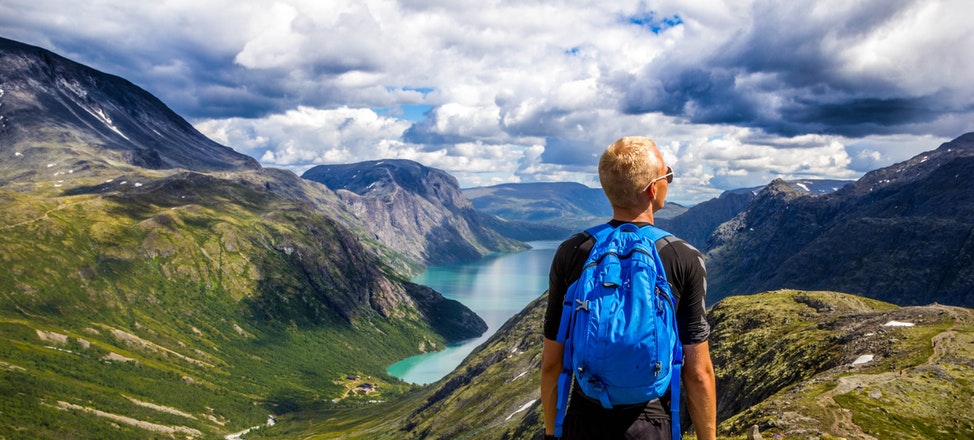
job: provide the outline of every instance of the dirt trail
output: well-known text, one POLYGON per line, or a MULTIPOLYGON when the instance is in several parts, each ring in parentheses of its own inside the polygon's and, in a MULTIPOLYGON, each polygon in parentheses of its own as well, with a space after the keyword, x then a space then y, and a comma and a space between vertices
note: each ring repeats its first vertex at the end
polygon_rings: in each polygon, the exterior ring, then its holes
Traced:
POLYGON ((884 384, 893 380, 897 377, 897 373, 891 372, 877 374, 862 374, 842 377, 838 379, 838 385, 833 389, 821 395, 818 399, 818 404, 824 409, 824 413, 832 417, 829 427, 829 431, 832 435, 852 439, 858 439, 879 440, 863 432, 861 428, 854 423, 852 411, 841 407, 835 400, 833 396, 844 394, 854 390, 879 384, 884 384))
MULTIPOLYGON (((854 422, 852 411, 841 407, 833 397, 859 389, 878 386, 894 381, 904 373, 895 371, 876 374, 855 374, 838 378, 838 383, 835 388, 824 393, 818 398, 818 403, 823 409, 825 414, 831 415, 832 419, 829 426, 829 430, 832 435, 852 439, 879 440, 867 434, 854 422)), ((947 355, 955 351, 964 349, 957 344, 955 327, 958 322, 970 321, 973 315, 968 311, 963 311, 953 307, 934 305, 934 307, 944 311, 950 315, 955 326, 936 335, 931 338, 933 352, 924 363, 913 368, 936 364, 947 355)))

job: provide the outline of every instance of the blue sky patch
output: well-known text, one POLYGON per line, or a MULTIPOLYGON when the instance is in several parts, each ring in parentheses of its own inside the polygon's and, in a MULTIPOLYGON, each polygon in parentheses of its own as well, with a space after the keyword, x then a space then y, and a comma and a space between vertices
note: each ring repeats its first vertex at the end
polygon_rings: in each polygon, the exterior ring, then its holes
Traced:
POLYGON ((394 107, 376 108, 373 109, 377 114, 395 117, 413 122, 417 122, 426 118, 426 113, 430 111, 433 106, 429 104, 405 104, 394 107))
POLYGON ((629 23, 637 25, 657 35, 667 29, 680 25, 684 23, 681 17, 677 14, 667 17, 657 17, 656 11, 644 11, 634 15, 626 17, 629 23))

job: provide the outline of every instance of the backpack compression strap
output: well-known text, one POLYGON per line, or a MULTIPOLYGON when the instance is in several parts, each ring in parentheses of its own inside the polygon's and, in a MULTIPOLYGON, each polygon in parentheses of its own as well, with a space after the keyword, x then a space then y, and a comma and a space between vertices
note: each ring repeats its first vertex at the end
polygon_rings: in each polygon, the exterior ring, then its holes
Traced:
POLYGON ((678 340, 674 351, 674 362, 672 368, 670 390, 671 393, 670 400, 672 439, 678 439, 682 438, 682 432, 680 424, 680 418, 679 414, 680 404, 680 378, 682 370, 682 345, 678 340))

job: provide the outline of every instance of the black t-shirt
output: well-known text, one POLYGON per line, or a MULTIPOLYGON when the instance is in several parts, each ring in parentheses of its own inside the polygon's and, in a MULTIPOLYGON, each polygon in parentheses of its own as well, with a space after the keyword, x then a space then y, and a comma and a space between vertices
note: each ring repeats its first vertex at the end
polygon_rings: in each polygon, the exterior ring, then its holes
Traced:
MULTIPOLYGON (((685 346, 700 343, 708 340, 710 329, 706 314, 706 271, 702 255, 698 250, 688 243, 673 236, 663 238, 656 243, 673 294, 676 300, 676 316, 681 343, 685 346)), ((569 286, 581 276, 581 271, 594 243, 594 237, 585 233, 578 233, 564 241, 559 247, 554 255, 549 274, 549 295, 544 324, 544 337, 551 340, 557 340, 558 328, 560 324, 564 299, 569 286)), ((654 401, 654 405, 647 405, 646 410, 656 416, 664 415, 662 405, 654 401)), ((623 222, 614 220, 608 223, 614 227, 619 227, 623 222)), ((580 395, 576 391, 573 395, 573 400, 580 395)), ((635 223, 641 227, 649 223, 635 223)))

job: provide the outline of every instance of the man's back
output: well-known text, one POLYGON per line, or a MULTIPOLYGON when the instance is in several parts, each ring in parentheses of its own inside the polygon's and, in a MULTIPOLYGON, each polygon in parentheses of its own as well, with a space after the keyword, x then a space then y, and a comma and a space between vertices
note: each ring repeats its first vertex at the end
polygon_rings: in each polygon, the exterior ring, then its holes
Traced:
MULTIPOLYGON (((639 433, 639 438, 668 438, 670 423, 668 395, 663 401, 653 400, 641 405, 625 405, 606 411, 599 402, 574 390, 568 409, 565 424, 565 438, 613 438, 612 432, 617 432, 619 439, 627 432, 631 434, 639 433), (589 435, 584 434, 591 428, 589 435)), ((656 245, 676 302, 678 328, 682 344, 693 344, 708 340, 709 333, 704 300, 706 289, 706 274, 701 253, 684 241, 672 236, 667 236, 657 241, 656 245)), ((545 338, 556 341, 565 296, 570 285, 578 281, 596 239, 587 234, 581 233, 568 238, 556 251, 549 276, 549 296, 544 327, 545 338)), ((616 228, 624 222, 612 221, 608 224, 616 228)), ((647 223, 639 223, 640 227, 652 227, 647 223)))
MULTIPOLYGON (((680 297, 677 307, 677 319, 684 355, 682 381, 686 392, 687 404, 698 440, 716 439, 716 393, 713 366, 710 358, 705 304, 706 286, 706 273, 700 253, 684 242, 676 240, 659 246, 662 261, 674 294, 680 297)), ((613 222, 653 224, 655 212, 664 207, 670 182, 674 180, 674 171, 665 164, 662 155, 652 140, 641 136, 622 137, 609 145, 598 160, 599 179, 612 207, 613 222)), ((558 250, 552 263, 549 285, 549 307, 546 316, 540 387, 546 438, 551 436, 556 424, 559 377, 564 368, 565 345, 556 341, 565 294, 587 256, 583 237, 575 236, 566 241, 558 250)), ((596 410, 584 410, 585 398, 574 398, 568 409, 565 438, 648 438, 670 438, 669 426, 660 429, 655 420, 646 416, 644 409, 660 404, 635 405, 635 419, 613 419, 618 429, 610 432, 596 410)), ((622 409, 612 409, 614 415, 621 413, 622 409)))

